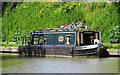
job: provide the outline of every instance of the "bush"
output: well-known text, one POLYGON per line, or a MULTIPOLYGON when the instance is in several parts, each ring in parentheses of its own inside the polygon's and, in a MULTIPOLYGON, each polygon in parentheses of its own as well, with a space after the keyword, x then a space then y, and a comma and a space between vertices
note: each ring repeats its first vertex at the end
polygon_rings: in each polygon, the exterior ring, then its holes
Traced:
MULTIPOLYGON (((117 27, 119 24, 118 16, 119 14, 118 12, 119 6, 115 6, 115 4, 114 3, 98 2, 93 2, 89 3, 83 2, 68 2, 64 3, 58 2, 24 2, 20 4, 16 4, 14 2, 10 2, 12 3, 7 4, 4 10, 4 14, 2 18, 2 35, 3 41, 13 41, 17 42, 18 41, 22 41, 21 39, 25 36, 30 36, 30 34, 28 33, 35 31, 33 30, 37 30, 45 28, 57 28, 62 25, 65 24, 69 23, 69 24, 73 22, 74 19, 74 23, 79 22, 78 18, 80 18, 80 21, 86 21, 87 25, 88 23, 88 28, 92 28, 92 29, 96 28, 102 31, 102 38, 104 42, 110 42, 110 39, 115 39, 116 37, 117 36, 110 36, 113 34, 114 35, 114 32, 111 34, 109 34, 111 29, 114 27, 117 27), (13 8, 14 3, 15 5, 13 8)), ((114 40, 112 41, 117 42, 119 41, 114 41, 114 40)))
POLYGON ((109 34, 110 36, 110 42, 113 43, 119 43, 120 41, 120 26, 118 25, 115 26, 111 29, 109 34))

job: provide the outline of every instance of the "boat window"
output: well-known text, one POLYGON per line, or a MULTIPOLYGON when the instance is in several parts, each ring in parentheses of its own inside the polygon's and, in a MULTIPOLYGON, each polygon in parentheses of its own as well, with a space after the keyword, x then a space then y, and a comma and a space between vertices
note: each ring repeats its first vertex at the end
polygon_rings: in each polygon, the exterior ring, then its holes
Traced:
POLYGON ((83 44, 83 33, 81 33, 81 44, 83 44))
POLYGON ((48 44, 47 43, 47 35, 45 35, 44 38, 44 45, 48 44))
POLYGON ((39 41, 40 43, 41 46, 42 44, 42 40, 43 42, 42 38, 44 37, 41 36, 39 41))
POLYGON ((36 45, 38 45, 38 36, 34 36, 34 40, 33 44, 36 45))
POLYGON ((94 44, 94 41, 91 39, 93 39, 93 35, 90 35, 90 38, 91 44, 94 44))
POLYGON ((66 45, 70 45, 71 35, 66 35, 65 42, 66 45))
POLYGON ((96 37, 97 40, 98 38, 98 33, 95 33, 96 37))

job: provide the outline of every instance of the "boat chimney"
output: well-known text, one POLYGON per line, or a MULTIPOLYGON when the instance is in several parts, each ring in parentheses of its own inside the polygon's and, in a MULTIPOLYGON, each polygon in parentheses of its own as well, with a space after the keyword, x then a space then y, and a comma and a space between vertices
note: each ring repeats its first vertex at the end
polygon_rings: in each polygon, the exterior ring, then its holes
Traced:
POLYGON ((84 25, 85 27, 86 30, 88 26, 87 24, 84 25))

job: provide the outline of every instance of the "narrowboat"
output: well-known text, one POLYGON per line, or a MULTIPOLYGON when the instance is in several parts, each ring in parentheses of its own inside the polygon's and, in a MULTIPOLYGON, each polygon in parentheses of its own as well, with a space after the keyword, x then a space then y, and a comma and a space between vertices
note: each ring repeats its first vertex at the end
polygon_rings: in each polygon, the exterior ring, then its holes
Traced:
POLYGON ((101 31, 100 31, 96 29, 90 29, 84 28, 86 29, 42 29, 32 32, 31 31, 31 35, 32 36, 23 38, 23 41, 22 46, 19 46, 19 54, 22 56, 73 56, 71 57, 80 56, 92 56, 103 57, 107 57, 109 54, 102 44, 96 44, 92 43, 95 41, 92 40, 93 36, 97 39, 102 43, 101 36, 101 31))

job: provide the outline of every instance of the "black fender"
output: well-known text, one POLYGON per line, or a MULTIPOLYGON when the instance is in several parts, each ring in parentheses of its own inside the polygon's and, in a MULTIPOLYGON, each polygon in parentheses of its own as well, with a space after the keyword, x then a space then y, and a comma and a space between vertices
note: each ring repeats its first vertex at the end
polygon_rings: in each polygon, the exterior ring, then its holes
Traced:
POLYGON ((98 47, 97 50, 98 54, 98 58, 102 58, 107 57, 109 56, 109 52, 105 49, 107 48, 102 47, 98 47))

